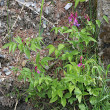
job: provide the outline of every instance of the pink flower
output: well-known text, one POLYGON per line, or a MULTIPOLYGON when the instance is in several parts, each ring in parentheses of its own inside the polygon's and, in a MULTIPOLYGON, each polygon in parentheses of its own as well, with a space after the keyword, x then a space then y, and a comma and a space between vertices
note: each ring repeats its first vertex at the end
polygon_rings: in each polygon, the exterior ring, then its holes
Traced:
POLYGON ((23 39, 22 42, 24 42, 23 39))
POLYGON ((76 66, 80 67, 84 64, 80 63, 76 66))
POLYGON ((37 73, 40 74, 40 71, 38 70, 37 69, 37 73))
POLYGON ((84 70, 85 66, 86 65, 82 64, 82 62, 83 56, 80 57, 80 63, 76 66, 81 67, 82 65, 84 70))
POLYGON ((80 62, 82 62, 83 56, 80 57, 80 62))
POLYGON ((78 28, 80 24, 78 24, 78 21, 75 16, 73 23, 74 26, 78 26, 78 28))
POLYGON ((40 74, 40 72, 37 68, 37 66, 35 66, 35 73, 37 69, 37 73, 40 74))
POLYGON ((77 13, 76 11, 75 16, 71 13, 70 17, 68 17, 69 21, 69 24, 77 26, 78 26, 79 28, 80 24, 78 24, 77 16, 78 18, 77 13), (72 20, 74 22, 71 24, 72 20))
POLYGON ((35 73, 37 69, 37 66, 35 66, 35 73))
POLYGON ((90 21, 90 19, 88 15, 85 15, 85 19, 89 21, 90 21))

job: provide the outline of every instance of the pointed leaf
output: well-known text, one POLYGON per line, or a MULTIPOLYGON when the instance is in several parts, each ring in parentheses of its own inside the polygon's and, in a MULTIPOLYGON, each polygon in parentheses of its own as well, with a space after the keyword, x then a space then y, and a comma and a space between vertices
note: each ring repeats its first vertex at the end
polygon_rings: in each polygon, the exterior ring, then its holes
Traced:
POLYGON ((29 59, 30 57, 30 50, 26 47, 24 47, 24 52, 29 59))
POLYGON ((66 99, 65 98, 61 98, 61 103, 64 108, 66 105, 66 99))

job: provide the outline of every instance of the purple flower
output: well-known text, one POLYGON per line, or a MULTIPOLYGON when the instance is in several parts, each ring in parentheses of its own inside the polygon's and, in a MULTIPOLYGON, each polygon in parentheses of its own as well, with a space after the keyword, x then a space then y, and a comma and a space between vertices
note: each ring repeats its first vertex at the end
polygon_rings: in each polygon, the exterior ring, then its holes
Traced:
POLYGON ((80 67, 84 64, 80 63, 76 66, 80 67))
POLYGON ((68 16, 69 22, 69 24, 72 25, 74 25, 78 27, 81 25, 79 24, 78 23, 77 16, 78 18, 77 13, 77 11, 74 16, 71 12, 71 14, 69 18, 68 16), (74 22, 71 24, 72 20, 74 22))
POLYGON ((80 57, 80 63, 76 66, 81 67, 82 65, 84 70, 85 66, 86 65, 82 64, 82 62, 83 56, 80 57))
POLYGON ((78 26, 78 28, 80 24, 78 24, 78 21, 75 16, 73 23, 73 25, 78 26))
POLYGON ((37 73, 40 74, 40 71, 38 70, 37 69, 37 73))

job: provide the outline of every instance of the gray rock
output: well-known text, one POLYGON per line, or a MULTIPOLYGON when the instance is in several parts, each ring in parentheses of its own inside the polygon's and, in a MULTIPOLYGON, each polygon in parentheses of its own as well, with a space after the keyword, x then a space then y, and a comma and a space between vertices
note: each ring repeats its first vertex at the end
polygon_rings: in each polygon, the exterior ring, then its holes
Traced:
POLYGON ((6 67, 4 67, 3 70, 3 72, 9 72, 9 69, 6 67))
POLYGON ((7 71, 9 72, 5 72, 5 73, 7 76, 11 74, 11 71, 7 71))
POLYGON ((11 69, 15 66, 9 66, 9 69, 11 69))
POLYGON ((2 68, 1 63, 0 61, 0 70, 2 68))
POLYGON ((48 33, 45 34, 49 36, 50 36, 50 35, 49 31, 48 33))
POLYGON ((52 13, 53 11, 54 13, 54 8, 51 6, 49 6, 45 8, 44 12, 48 15, 52 13))
POLYGON ((43 28, 46 28, 46 21, 43 21, 43 28))

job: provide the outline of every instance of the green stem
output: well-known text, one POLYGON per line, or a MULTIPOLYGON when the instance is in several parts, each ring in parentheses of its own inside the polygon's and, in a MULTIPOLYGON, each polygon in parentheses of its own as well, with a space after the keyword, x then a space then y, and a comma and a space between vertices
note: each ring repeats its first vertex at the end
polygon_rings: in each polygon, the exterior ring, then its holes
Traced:
POLYGON ((40 15, 40 19, 39 30, 39 36, 40 34, 41 28, 40 30, 41 26, 41 23, 42 11, 44 3, 44 0, 42 0, 41 7, 40 15))

